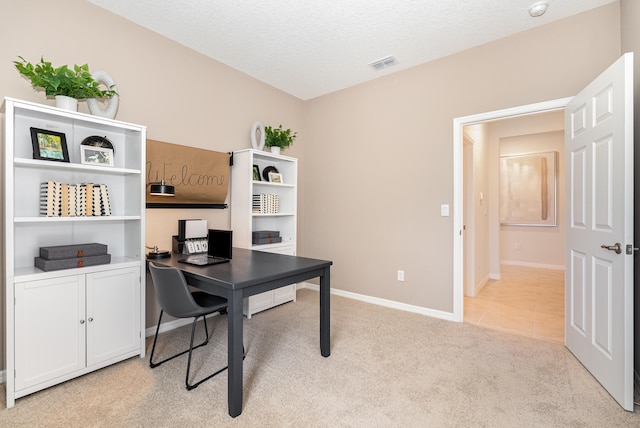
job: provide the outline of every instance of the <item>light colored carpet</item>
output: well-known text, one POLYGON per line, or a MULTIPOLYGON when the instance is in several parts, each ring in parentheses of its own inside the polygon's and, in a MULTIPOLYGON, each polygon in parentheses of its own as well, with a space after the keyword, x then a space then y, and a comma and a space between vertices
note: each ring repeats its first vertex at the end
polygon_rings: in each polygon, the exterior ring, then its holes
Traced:
MULTIPOLYGON (((248 354, 244 364, 244 412, 234 420, 227 415, 226 372, 188 392, 184 387, 185 356, 152 370, 148 366, 148 359, 135 358, 17 400, 15 408, 0 410, 0 427, 207 427, 211 426, 312 427, 427 427, 640 427, 640 414, 624 411, 562 345, 489 330, 469 324, 449 322, 338 297, 332 295, 332 355, 328 358, 320 357, 318 292, 300 289, 297 301, 256 315, 245 323, 245 344, 248 354)), ((208 322, 214 331, 214 342, 197 350, 193 365, 195 376, 204 375, 226 359, 226 317, 215 317, 208 322)), ((189 326, 162 334, 160 352, 169 352, 188 343, 189 326)))

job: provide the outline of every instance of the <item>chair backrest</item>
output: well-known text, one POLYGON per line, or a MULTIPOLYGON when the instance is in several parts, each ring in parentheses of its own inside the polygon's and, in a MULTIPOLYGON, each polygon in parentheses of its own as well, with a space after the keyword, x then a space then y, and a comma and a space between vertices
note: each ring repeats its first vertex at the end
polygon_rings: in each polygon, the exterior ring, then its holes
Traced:
POLYGON ((157 300, 161 308, 168 314, 174 317, 181 318, 186 318, 196 316, 202 309, 195 301, 189 289, 183 274, 179 269, 171 267, 157 266, 153 262, 149 262, 149 267, 152 278, 157 300))

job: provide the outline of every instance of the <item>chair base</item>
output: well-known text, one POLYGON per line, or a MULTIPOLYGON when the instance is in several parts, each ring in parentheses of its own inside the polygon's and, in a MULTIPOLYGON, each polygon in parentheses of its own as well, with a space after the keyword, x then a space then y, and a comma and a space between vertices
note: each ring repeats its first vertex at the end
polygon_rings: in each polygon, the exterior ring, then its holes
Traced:
MULTIPOLYGON (((205 332, 206 336, 203 342, 195 346, 193 344, 197 322, 200 317, 195 317, 192 324, 191 336, 189 349, 185 350, 170 357, 164 359, 158 362, 153 363, 153 358, 162 318, 164 310, 161 310, 157 326, 149 362, 150 368, 155 368, 186 353, 189 353, 185 381, 186 389, 189 391, 196 388, 202 383, 227 370, 228 366, 223 367, 212 374, 192 384, 189 383, 189 378, 192 352, 193 350, 206 345, 209 341, 209 337, 206 316, 202 316, 205 328, 205 332)), ((245 349, 243 345, 243 361, 246 356, 245 349)), ((219 313, 223 313, 222 309, 219 313)))

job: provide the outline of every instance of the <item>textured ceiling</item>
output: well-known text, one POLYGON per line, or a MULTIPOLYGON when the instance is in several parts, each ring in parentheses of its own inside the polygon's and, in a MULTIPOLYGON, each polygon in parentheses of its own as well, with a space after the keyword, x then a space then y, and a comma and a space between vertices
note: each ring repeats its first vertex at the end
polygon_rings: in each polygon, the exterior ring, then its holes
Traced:
POLYGON ((549 8, 544 16, 536 18, 529 17, 528 8, 538 0, 88 0, 99 6, 294 96, 306 100, 408 68, 597 7, 618 1, 614 0, 548 0, 549 8), (367 64, 389 55, 395 56, 400 64, 374 72, 367 64))

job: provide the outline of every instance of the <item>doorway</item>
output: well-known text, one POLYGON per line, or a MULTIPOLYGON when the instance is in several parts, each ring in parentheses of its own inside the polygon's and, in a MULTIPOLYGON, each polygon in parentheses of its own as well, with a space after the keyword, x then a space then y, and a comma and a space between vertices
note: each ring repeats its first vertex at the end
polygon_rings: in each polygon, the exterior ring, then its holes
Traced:
POLYGON ((567 161, 567 229, 565 242, 567 258, 566 281, 565 345, 625 410, 633 411, 633 384, 634 264, 633 222, 634 218, 633 93, 633 53, 626 53, 584 88, 574 97, 454 119, 454 201, 453 220, 454 246, 453 299, 454 319, 461 322, 463 315, 463 204, 462 168, 463 126, 488 120, 565 108, 566 125, 565 152, 571 157, 567 161))
MULTIPOLYGON (((464 272, 465 268, 464 262, 465 258, 463 254, 464 248, 464 220, 463 210, 464 204, 464 164, 463 160, 464 134, 464 127, 488 122, 563 109, 571 98, 566 98, 550 101, 468 116, 454 119, 454 202, 453 206, 454 240, 454 270, 453 274, 454 292, 454 320, 462 322, 464 318, 464 282, 466 276, 464 272)), ((476 275, 476 282, 489 275, 490 271, 500 272, 499 263, 499 251, 495 248, 489 256, 486 276, 476 275)), ((496 236, 498 226, 489 224, 489 235, 496 236)), ((475 191, 476 202, 480 197, 479 193, 475 191)), ((474 269, 476 268, 478 261, 476 256, 474 263, 474 269)), ((480 212, 484 213, 485 205, 480 212)), ((497 175, 497 167, 493 169, 497 175)), ((475 236, 475 231, 469 231, 475 236)), ((479 238, 473 241, 480 242, 479 238)), ((474 157, 474 163, 478 160, 474 157)))
MULTIPOLYGON (((474 324, 538 339, 564 343, 564 110, 552 110, 506 118, 500 118, 464 126, 463 131, 463 208, 464 276, 464 321, 474 324), (501 194, 499 170, 501 156, 510 156, 518 172, 523 170, 522 160, 540 155, 555 157, 555 168, 551 168, 548 204, 551 208, 544 226, 533 224, 524 225, 508 218, 507 224, 501 224, 504 213, 498 216, 498 212, 505 208, 506 196, 501 194)), ((524 212, 517 200, 512 201, 513 215, 519 216, 524 212)), ((516 185, 523 192, 530 188, 531 180, 525 180, 516 185)), ((534 195, 529 201, 538 204, 539 198, 534 195)), ((529 162, 524 169, 530 170, 531 166, 529 162)))

